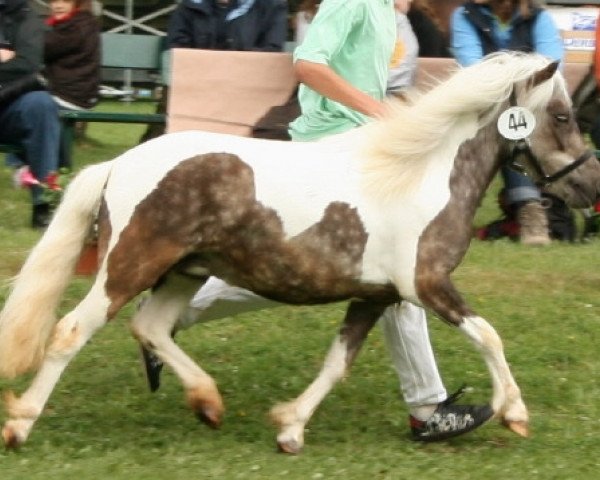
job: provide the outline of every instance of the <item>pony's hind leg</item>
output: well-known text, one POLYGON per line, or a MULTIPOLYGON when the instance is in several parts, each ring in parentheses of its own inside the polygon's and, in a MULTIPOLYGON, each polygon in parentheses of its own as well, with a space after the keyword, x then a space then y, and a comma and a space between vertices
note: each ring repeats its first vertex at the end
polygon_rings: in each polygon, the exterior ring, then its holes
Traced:
POLYGON ((372 304, 361 302, 352 302, 349 306, 342 326, 330 349, 320 372, 317 377, 303 393, 293 401, 276 405, 271 411, 271 418, 279 428, 277 442, 280 450, 286 453, 299 453, 304 443, 304 427, 322 400, 333 387, 345 374, 352 364, 365 338, 384 310, 387 305, 372 304))
POLYGON ((107 313, 109 302, 100 283, 96 282, 85 298, 76 308, 61 319, 56 325, 41 366, 29 388, 18 398, 10 392, 5 396, 8 418, 2 430, 2 435, 5 445, 9 448, 17 447, 27 439, 35 422, 40 415, 54 387, 58 381, 63 371, 71 360, 98 329, 106 323, 107 313))
POLYGON ((170 274, 143 304, 136 313, 132 322, 132 333, 145 348, 157 356, 165 363, 171 367, 180 379, 186 392, 187 403, 200 419, 212 427, 219 427, 224 409, 222 399, 213 378, 200 368, 173 340, 171 334, 180 315, 189 305, 190 300, 198 289, 199 283, 197 279, 193 279, 175 274, 170 274))

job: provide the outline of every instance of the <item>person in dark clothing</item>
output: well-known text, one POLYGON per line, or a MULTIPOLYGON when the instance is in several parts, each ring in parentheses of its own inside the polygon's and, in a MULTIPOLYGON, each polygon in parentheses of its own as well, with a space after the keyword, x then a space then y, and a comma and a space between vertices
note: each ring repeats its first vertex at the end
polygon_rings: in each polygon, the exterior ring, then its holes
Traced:
POLYGON ((49 89, 60 106, 71 109, 88 109, 96 105, 98 101, 98 95, 100 80, 101 45, 100 38, 100 26, 98 21, 91 12, 91 0, 50 0, 50 7, 53 14, 45 21, 51 28, 45 35, 44 61, 45 65, 44 73, 49 83, 49 89))
POLYGON ((282 51, 287 37, 287 2, 283 0, 183 0, 178 6, 169 19, 167 38, 168 48, 197 48, 217 50, 256 51, 282 51))
MULTIPOLYGON (((44 183, 50 188, 55 188, 55 175, 59 161, 60 125, 57 104, 46 90, 36 90, 23 93, 0 102, 0 141, 9 142, 19 142, 24 148, 24 161, 30 169, 30 186, 33 204, 31 225, 35 228, 43 228, 48 225, 50 218, 50 207, 44 198, 44 183)), ((3 40, 0 47, 0 91, 34 76, 41 71, 43 62, 44 30, 43 22, 28 4, 26 0, 0 0, 0 36, 3 40)))
POLYGON ((449 45, 447 33, 443 28, 441 23, 435 14, 434 8, 430 5, 428 0, 413 0, 411 7, 407 15, 418 42, 419 46, 419 57, 450 57, 449 45))
MULTIPOLYGON (((172 14, 169 20, 167 35, 167 49, 176 48, 192 48, 218 50, 275 52, 283 51, 287 36, 288 18, 287 20, 288 8, 286 0, 183 0, 172 14)), ((149 125, 141 140, 143 142, 160 135, 164 133, 164 125, 149 125)), ((165 113, 167 95, 165 91, 157 109, 159 113, 165 113)))
MULTIPOLYGON (((45 35, 44 59, 45 63, 44 74, 48 82, 48 89, 61 109, 74 110, 89 109, 97 104, 101 69, 101 53, 100 24, 91 12, 91 0, 50 0, 51 16, 47 18, 46 23, 50 28, 45 35)), ((65 143, 66 139, 62 136, 59 163, 60 167, 72 168, 70 148, 65 143)))

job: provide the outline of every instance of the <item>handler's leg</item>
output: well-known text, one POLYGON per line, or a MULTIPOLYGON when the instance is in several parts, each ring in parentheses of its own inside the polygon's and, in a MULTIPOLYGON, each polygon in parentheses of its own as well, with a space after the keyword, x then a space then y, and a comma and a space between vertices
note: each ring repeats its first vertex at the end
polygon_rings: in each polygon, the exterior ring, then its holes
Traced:
POLYGON ((437 368, 428 333, 425 310, 406 301, 387 308, 381 319, 385 339, 395 368, 398 374, 403 396, 410 410, 409 420, 413 439, 423 441, 438 441, 465 433, 474 429, 481 425, 494 414, 490 406, 458 405, 454 404, 462 390, 448 397, 437 368))

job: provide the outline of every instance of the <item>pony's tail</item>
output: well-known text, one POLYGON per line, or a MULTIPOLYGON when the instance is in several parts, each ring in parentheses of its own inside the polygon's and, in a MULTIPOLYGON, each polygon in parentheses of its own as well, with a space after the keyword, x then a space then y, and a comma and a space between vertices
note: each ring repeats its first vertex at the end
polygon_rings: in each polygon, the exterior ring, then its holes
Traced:
POLYGON ((112 162, 106 162, 88 167, 74 178, 66 190, 62 201, 45 233, 31 252, 15 280, 10 294, 0 315, 0 375, 11 378, 38 367, 43 359, 47 342, 57 321, 55 312, 61 296, 68 284, 83 246, 92 226, 111 167, 112 162))

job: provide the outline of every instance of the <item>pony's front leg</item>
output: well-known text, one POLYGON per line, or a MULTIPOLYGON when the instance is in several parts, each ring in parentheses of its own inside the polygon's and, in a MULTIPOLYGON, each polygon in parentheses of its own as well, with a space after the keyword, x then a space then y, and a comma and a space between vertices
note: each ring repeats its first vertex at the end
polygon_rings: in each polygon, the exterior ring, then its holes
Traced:
POLYGON ((36 420, 40 416, 49 397, 66 366, 97 330, 106 323, 106 315, 109 303, 102 288, 96 283, 83 301, 72 311, 60 320, 56 325, 42 364, 29 388, 18 399, 12 392, 8 392, 5 397, 5 401, 8 417, 2 430, 2 438, 7 448, 15 448, 26 441, 36 420))
POLYGON ((458 327, 475 345, 482 354, 492 378, 493 392, 492 407, 495 416, 500 418, 505 425, 516 433, 523 436, 528 436, 528 413, 521 396, 520 390, 512 375, 504 355, 502 342, 496 331, 486 320, 474 314, 461 297, 447 276, 442 277, 437 273, 432 275, 433 267, 428 274, 422 273, 417 278, 417 290, 422 303, 433 310, 442 318, 451 324, 458 327))
POLYGON ((466 316, 458 327, 476 346, 482 353, 491 375, 493 384, 493 394, 492 407, 496 415, 501 419, 502 423, 515 433, 525 437, 529 435, 529 421, 527 409, 522 399, 520 390, 511 373, 503 352, 502 341, 493 327, 480 316, 466 316))
POLYGON ((277 442, 281 451, 288 453, 299 453, 304 443, 304 428, 319 404, 336 383, 343 377, 352 364, 367 335, 385 309, 387 305, 373 304, 362 302, 352 302, 349 306, 342 326, 329 351, 322 368, 317 377, 303 393, 293 401, 276 405, 271 411, 271 418, 279 428, 277 442))

